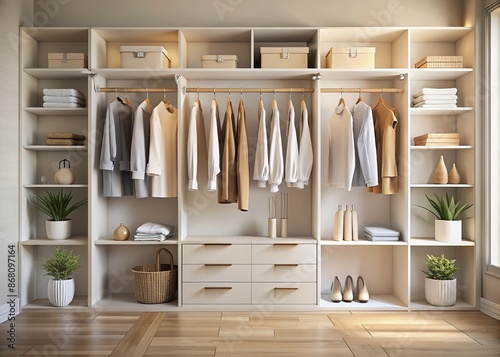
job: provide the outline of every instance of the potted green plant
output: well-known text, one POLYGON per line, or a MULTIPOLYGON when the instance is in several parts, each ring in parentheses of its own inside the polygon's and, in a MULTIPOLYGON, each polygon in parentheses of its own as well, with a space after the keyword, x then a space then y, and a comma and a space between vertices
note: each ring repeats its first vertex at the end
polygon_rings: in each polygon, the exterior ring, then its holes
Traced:
POLYGON ((426 262, 427 270, 422 272, 426 273, 425 286, 425 296, 428 303, 437 306, 451 306, 455 304, 456 300, 456 293, 457 285, 454 273, 459 269, 456 266, 456 260, 446 258, 443 253, 439 256, 435 256, 428 254, 426 262))
POLYGON ((42 267, 46 271, 46 275, 53 277, 48 283, 48 300, 55 306, 66 306, 70 304, 73 299, 75 291, 75 285, 73 277, 73 273, 80 265, 80 257, 72 252, 56 246, 54 255, 45 259, 42 263, 42 267))
POLYGON ((426 195, 426 197, 432 209, 423 206, 417 205, 433 214, 436 218, 435 223, 435 240, 446 242, 458 242, 462 240, 462 222, 459 218, 459 216, 474 205, 470 203, 466 203, 460 205, 461 201, 455 202, 454 196, 449 196, 447 192, 445 195, 440 197, 434 194, 435 200, 426 195))
POLYGON ((49 239, 68 239, 71 235, 71 220, 67 218, 69 214, 87 203, 87 199, 84 199, 70 205, 70 203, 73 197, 71 192, 65 192, 61 190, 58 192, 54 193, 47 191, 42 195, 35 193, 31 200, 35 208, 49 216, 50 219, 46 221, 46 231, 49 239))

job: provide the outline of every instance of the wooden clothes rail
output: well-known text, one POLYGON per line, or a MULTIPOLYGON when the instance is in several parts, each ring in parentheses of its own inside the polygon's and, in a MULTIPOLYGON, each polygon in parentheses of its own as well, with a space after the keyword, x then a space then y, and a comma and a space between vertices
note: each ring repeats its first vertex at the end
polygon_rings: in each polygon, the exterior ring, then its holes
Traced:
MULTIPOLYGON (((238 88, 234 87, 228 88, 201 88, 189 87, 184 89, 186 93, 227 93, 231 94, 236 93, 310 93, 314 92, 314 88, 238 88)), ((112 93, 168 93, 177 92, 178 88, 138 88, 100 87, 96 89, 97 92, 112 93)))
POLYGON ((400 94, 405 92, 405 90, 404 89, 394 88, 322 88, 320 93, 382 93, 380 94, 387 93, 395 93, 400 94))

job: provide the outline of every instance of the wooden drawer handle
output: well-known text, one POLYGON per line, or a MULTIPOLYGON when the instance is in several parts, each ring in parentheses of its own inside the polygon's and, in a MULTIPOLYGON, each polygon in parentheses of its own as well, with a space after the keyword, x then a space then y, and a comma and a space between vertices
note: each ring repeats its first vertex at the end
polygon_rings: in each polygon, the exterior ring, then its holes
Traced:
POLYGON ((229 243, 205 243, 202 245, 207 246, 230 246, 233 244, 229 243))
POLYGON ((300 244, 296 243, 273 243, 273 245, 278 246, 297 246, 300 244))
POLYGON ((274 264, 275 267, 297 267, 300 265, 298 264, 274 264))
POLYGON ((228 267, 232 266, 232 264, 204 264, 205 267, 228 267))
POLYGON ((231 287, 204 287, 204 289, 209 290, 230 290, 233 288, 231 287))
POLYGON ((294 287, 296 288, 290 287, 275 287, 274 290, 280 290, 291 291, 295 291, 299 289, 300 288, 294 287))

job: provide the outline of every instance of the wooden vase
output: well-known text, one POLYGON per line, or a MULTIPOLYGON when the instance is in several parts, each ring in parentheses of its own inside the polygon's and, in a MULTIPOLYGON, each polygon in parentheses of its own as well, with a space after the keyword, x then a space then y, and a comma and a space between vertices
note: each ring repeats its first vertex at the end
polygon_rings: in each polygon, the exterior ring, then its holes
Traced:
POLYGON ((130 235, 130 232, 128 228, 122 223, 114 230, 113 235, 114 240, 123 241, 128 239, 130 235))
POLYGON ((444 160, 443 155, 441 155, 439 162, 434 173, 434 183, 437 184, 447 184, 448 182, 448 173, 444 160))
POLYGON ((448 174, 448 183, 451 184, 459 184, 460 182, 460 175, 456 167, 455 163, 454 162, 452 168, 448 174))

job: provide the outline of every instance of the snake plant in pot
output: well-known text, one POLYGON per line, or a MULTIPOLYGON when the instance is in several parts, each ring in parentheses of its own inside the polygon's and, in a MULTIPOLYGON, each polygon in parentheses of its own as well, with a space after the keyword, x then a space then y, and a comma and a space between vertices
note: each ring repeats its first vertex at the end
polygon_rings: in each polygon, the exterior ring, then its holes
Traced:
POLYGON ((35 208, 49 216, 50 219, 46 221, 46 225, 47 237, 50 239, 68 239, 71 235, 71 220, 67 218, 69 214, 87 203, 87 199, 84 199, 70 205, 70 203, 73 197, 71 192, 65 192, 61 190, 58 192, 54 193, 47 191, 42 195, 35 193, 31 200, 31 201, 35 208))
POLYGON ((428 303, 437 306, 451 306, 455 304, 457 292, 457 283, 454 274, 458 269, 455 264, 456 260, 447 258, 444 254, 437 256, 429 255, 428 253, 426 262, 427 270, 422 272, 426 273, 425 286, 425 296, 428 303))
POLYGON ((56 246, 54 255, 45 259, 42 263, 42 268, 46 271, 46 275, 52 276, 52 279, 48 283, 48 297, 50 302, 55 306, 66 306, 70 304, 73 299, 75 291, 75 285, 73 277, 73 273, 80 265, 80 260, 79 256, 68 250, 56 246))
POLYGON ((445 242, 460 242, 462 239, 462 222, 459 218, 459 216, 474 205, 470 203, 464 203, 462 206, 460 201, 455 202, 454 196, 449 196, 447 192, 445 195, 440 197, 434 194, 435 200, 426 195, 427 200, 431 206, 432 210, 426 207, 418 205, 416 205, 430 212, 436 217, 435 224, 435 240, 445 242))

